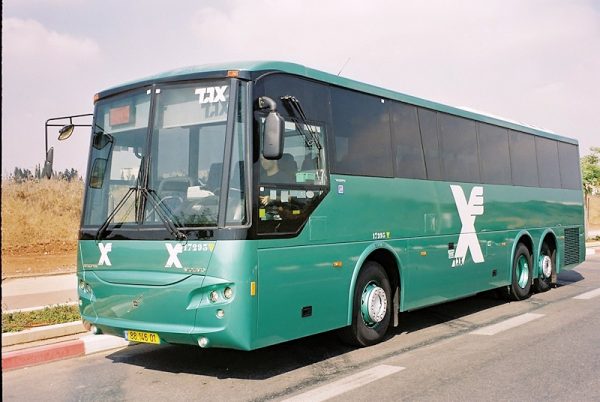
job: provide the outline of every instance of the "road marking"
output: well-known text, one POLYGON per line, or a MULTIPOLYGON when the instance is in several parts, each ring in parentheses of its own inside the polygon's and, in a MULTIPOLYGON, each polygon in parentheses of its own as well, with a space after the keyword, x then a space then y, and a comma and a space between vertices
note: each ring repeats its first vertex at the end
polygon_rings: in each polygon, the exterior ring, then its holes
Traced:
POLYGON ((326 400, 333 397, 363 386, 374 381, 395 373, 404 369, 404 367, 385 365, 380 365, 331 383, 292 397, 282 402, 295 402, 306 401, 317 402, 326 400))
POLYGON ((592 290, 574 297, 573 296, 574 299, 583 300, 588 300, 595 297, 600 295, 600 288, 594 290, 592 290))
POLYGON ((480 335, 493 335, 518 326, 522 325, 526 323, 544 316, 544 314, 526 313, 501 322, 493 325, 487 326, 471 332, 471 334, 480 335))

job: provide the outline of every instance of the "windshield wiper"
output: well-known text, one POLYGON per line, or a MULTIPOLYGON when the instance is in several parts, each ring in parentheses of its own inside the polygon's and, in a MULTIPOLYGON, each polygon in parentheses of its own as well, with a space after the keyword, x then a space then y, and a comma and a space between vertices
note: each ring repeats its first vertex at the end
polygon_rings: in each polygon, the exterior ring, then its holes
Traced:
POLYGON ((308 148, 312 148, 313 144, 314 144, 320 152, 322 148, 318 135, 312 125, 308 124, 307 118, 301 105, 297 98, 289 95, 281 97, 281 99, 284 103, 284 105, 290 114, 297 117, 292 119, 298 130, 304 136, 306 145, 308 148))
POLYGON ((95 238, 96 241, 100 241, 104 233, 112 220, 125 204, 134 192, 136 194, 135 199, 135 215, 137 220, 138 215, 139 203, 139 190, 141 187, 141 169, 144 165, 145 157, 142 157, 135 186, 129 188, 125 195, 121 199, 117 205, 105 220, 96 233, 95 238))
POLYGON ((100 240, 113 219, 126 203, 131 196, 135 193, 135 215, 137 224, 142 224, 144 219, 142 200, 149 201, 164 225, 177 240, 187 240, 187 236, 178 228, 182 226, 169 208, 160 201, 155 191, 147 188, 141 184, 142 171, 146 172, 148 166, 147 159, 144 155, 140 164, 140 168, 135 186, 129 188, 127 192, 122 198, 117 205, 99 228, 95 236, 96 241, 100 240))
POLYGON ((126 202, 137 189, 137 187, 131 187, 113 210, 100 227, 96 233, 95 238, 96 241, 100 241, 104 233, 112 220, 121 209, 126 202))
POLYGON ((160 200, 155 190, 151 189, 143 188, 139 190, 144 198, 152 204, 154 209, 164 225, 175 238, 183 241, 187 240, 187 235, 178 228, 182 226, 181 224, 171 210, 162 202, 160 200))

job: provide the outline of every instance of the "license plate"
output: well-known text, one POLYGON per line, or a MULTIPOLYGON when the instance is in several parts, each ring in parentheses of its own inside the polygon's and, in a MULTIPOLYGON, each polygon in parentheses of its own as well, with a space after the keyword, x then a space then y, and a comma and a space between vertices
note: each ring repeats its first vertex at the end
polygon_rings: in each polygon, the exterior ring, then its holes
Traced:
POLYGON ((125 336, 128 341, 146 343, 156 344, 160 344, 160 339, 158 335, 159 334, 146 332, 136 331, 125 331, 125 336))

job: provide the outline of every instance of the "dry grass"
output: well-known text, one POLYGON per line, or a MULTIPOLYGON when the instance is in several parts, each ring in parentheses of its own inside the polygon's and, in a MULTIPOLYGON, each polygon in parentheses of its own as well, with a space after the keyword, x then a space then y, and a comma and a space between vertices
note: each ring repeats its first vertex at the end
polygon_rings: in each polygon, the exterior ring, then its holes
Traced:
POLYGON ((2 255, 59 254, 72 253, 76 252, 78 231, 80 220, 83 191, 83 182, 76 180, 69 182, 62 180, 43 180, 18 183, 7 181, 2 181, 2 255))

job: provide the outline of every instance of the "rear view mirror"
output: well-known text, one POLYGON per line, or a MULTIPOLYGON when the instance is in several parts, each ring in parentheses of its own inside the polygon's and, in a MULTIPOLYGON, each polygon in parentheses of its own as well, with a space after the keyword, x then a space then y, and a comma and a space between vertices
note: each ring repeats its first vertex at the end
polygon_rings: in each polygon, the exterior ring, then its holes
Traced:
POLYGON ((93 147, 99 150, 103 149, 106 145, 113 142, 113 137, 109 134, 100 131, 95 133, 93 139, 93 147))
POLYGON ((263 142, 263 156, 267 159, 281 159, 283 152, 283 145, 284 120, 276 110, 276 103, 271 98, 265 97, 259 97, 259 107, 262 109, 268 108, 269 110, 268 114, 264 123, 263 142))
POLYGON ((263 144, 263 154, 266 159, 281 159, 283 152, 283 140, 284 120, 277 112, 271 111, 268 115, 265 121, 263 144))
POLYGON ((102 188, 107 164, 107 159, 98 158, 95 159, 93 164, 89 182, 89 187, 93 188, 98 189, 102 188))

